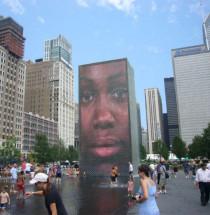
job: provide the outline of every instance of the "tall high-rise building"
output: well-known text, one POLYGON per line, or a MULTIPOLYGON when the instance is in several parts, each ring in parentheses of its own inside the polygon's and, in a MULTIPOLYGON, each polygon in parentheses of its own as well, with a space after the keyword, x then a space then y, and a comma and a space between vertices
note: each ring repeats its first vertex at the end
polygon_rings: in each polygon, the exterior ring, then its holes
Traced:
POLYGON ((163 121, 162 104, 161 97, 158 88, 148 88, 150 89, 145 89, 145 95, 146 109, 147 123, 148 141, 148 145, 149 153, 153 153, 153 144, 155 141, 160 139, 160 140, 164 141, 163 121))
POLYGON ((176 49, 172 49, 172 55, 173 67, 175 82, 176 93, 178 109, 178 114, 180 135, 187 145, 191 144, 195 135, 202 135, 203 129, 207 127, 210 120, 210 54, 209 48, 210 34, 210 14, 207 18, 203 23, 204 41, 204 45, 200 45, 176 49))
POLYGON ((25 78, 26 66, 22 58, 24 54, 24 43, 25 39, 23 36, 23 27, 21 26, 10 17, 6 18, 0 18, 0 138, 2 142, 8 137, 14 136, 17 140, 16 147, 21 149, 23 119, 23 115, 25 84, 25 78))
POLYGON ((57 38, 48 40, 45 41, 45 46, 44 61, 54 60, 56 61, 60 61, 62 62, 72 69, 72 47, 70 43, 61 35, 60 34, 57 38))
POLYGON ((142 145, 142 133, 141 122, 141 118, 140 105, 138 102, 136 106, 137 106, 137 121, 138 135, 138 143, 140 144, 141 143, 142 145))
POLYGON ((163 113, 163 121, 164 135, 164 141, 168 149, 169 150, 170 150, 170 146, 169 135, 168 120, 168 114, 167 113, 163 113))
POLYGON ((68 67, 62 62, 58 61, 43 61, 34 63, 30 61, 27 62, 26 83, 25 103, 24 107, 26 112, 31 112, 34 114, 38 114, 47 118, 53 119, 54 121, 58 122, 58 135, 64 142, 66 146, 70 145, 74 145, 74 80, 74 76, 72 70, 68 67))
POLYGON ((173 146, 172 145, 173 140, 175 136, 179 136, 179 132, 178 117, 177 108, 176 95, 174 81, 174 77, 169 77, 171 78, 164 78, 165 92, 166 102, 167 112, 168 124, 169 142, 169 147, 173 146))

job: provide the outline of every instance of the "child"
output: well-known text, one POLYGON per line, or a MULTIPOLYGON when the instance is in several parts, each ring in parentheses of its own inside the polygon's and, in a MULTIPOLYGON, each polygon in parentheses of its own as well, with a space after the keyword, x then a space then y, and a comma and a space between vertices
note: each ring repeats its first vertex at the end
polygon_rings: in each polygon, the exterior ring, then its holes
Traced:
POLYGON ((130 178, 127 184, 128 190, 128 196, 132 196, 131 197, 133 196, 133 191, 134 187, 133 178, 131 175, 130 178))
POLYGON ((0 195, 0 199, 2 211, 2 214, 5 214, 5 209, 8 203, 9 206, 10 204, 10 198, 8 192, 7 194, 7 190, 8 186, 4 186, 2 189, 2 191, 0 195))
POLYGON ((196 179, 196 174, 197 173, 193 172, 192 178, 195 188, 197 187, 196 185, 196 181, 195 183, 196 179))
POLYGON ((23 169, 20 174, 19 176, 18 174, 17 185, 17 195, 16 199, 19 199, 20 193, 22 191, 24 197, 25 191, 24 186, 25 180, 24 173, 23 169))

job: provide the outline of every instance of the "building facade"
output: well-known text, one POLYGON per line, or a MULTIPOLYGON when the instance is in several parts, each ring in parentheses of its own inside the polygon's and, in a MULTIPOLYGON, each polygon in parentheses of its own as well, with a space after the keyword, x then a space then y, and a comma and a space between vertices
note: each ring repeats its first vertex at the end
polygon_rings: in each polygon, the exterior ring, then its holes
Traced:
POLYGON ((28 60, 27 65, 26 81, 25 108, 25 112, 30 112, 52 119, 58 123, 58 134, 59 138, 63 140, 66 146, 70 145, 74 145, 74 90, 73 92, 74 84, 74 76, 72 70, 68 67, 62 62, 56 61, 44 61, 34 63, 28 60))
POLYGON ((27 113, 25 111, 24 116, 23 125, 23 129, 24 133, 23 134, 22 153, 26 155, 27 154, 34 151, 35 140, 35 136, 37 133, 41 134, 45 134, 48 140, 48 144, 51 146, 52 146, 57 143, 58 139, 58 134, 57 136, 58 130, 58 123, 53 120, 48 119, 50 118, 40 117, 38 114, 34 115, 31 112, 27 113))
POLYGON ((136 106, 137 108, 137 122, 138 126, 137 124, 138 130, 138 143, 140 144, 141 143, 142 145, 142 135, 141 122, 141 118, 140 105, 138 102, 136 106))
POLYGON ((74 116, 75 122, 75 129, 74 133, 75 137, 74 136, 75 141, 74 146, 75 148, 79 148, 79 104, 75 102, 74 116))
POLYGON ((170 145, 169 134, 168 119, 168 114, 167 113, 163 113, 163 121, 164 135, 164 141, 166 145, 166 146, 168 149, 169 151, 170 149, 170 145))
POLYGON ((54 60, 55 61, 60 61, 67 65, 66 66, 71 68, 72 70, 72 47, 70 43, 61 35, 60 34, 57 38, 48 40, 45 41, 45 46, 44 61, 54 60))
POLYGON ((203 25, 204 33, 204 45, 201 45, 175 49, 172 50, 172 57, 173 67, 175 82, 176 94, 178 109, 178 114, 180 135, 187 145, 191 144, 194 136, 198 135, 202 135, 203 129, 207 127, 210 120, 210 66, 210 61, 209 40, 210 36, 209 32, 210 26, 210 16, 208 16, 203 25))
POLYGON ((25 80, 26 66, 22 58, 24 54, 24 43, 25 39, 23 36, 23 28, 11 18, 10 17, 6 18, 1 18, 0 21, 0 138, 2 142, 8 137, 14 136, 17 140, 16 145, 17 148, 21 149, 22 135, 22 131, 24 102, 25 84, 25 80))
POLYGON ((175 136, 179 136, 179 131, 177 107, 176 94, 175 90, 174 77, 169 77, 171 78, 166 78, 164 79, 165 91, 166 102, 167 112, 168 129, 169 139, 169 150, 172 145, 173 141, 173 140, 175 136))
POLYGON ((145 96, 146 110, 147 122, 148 142, 148 149, 150 154, 153 153, 153 144, 155 141, 160 139, 160 140, 164 141, 163 121, 162 107, 162 103, 160 94, 158 88, 148 88, 150 89, 145 89, 145 96))

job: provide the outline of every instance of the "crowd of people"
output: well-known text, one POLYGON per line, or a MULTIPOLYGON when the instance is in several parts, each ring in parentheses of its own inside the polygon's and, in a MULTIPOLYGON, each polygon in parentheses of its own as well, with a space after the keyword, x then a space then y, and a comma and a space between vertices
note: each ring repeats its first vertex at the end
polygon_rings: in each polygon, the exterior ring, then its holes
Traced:
POLYGON ((64 173, 68 177, 72 177, 79 178, 79 165, 77 161, 74 166, 66 166, 65 168, 61 168, 61 165, 58 163, 57 165, 51 164, 53 165, 45 165, 39 166, 36 164, 23 161, 19 168, 16 163, 5 167, 0 166, 0 177, 2 181, 6 184, 10 184, 10 190, 8 185, 4 185, 2 188, 2 191, 0 195, 0 201, 2 214, 5 214, 6 205, 10 205, 10 195, 16 195, 17 202, 20 198, 21 194, 23 199, 30 197, 32 195, 39 195, 45 197, 45 204, 49 214, 67 214, 66 210, 63 204, 59 193, 54 185, 53 186, 52 180, 55 180, 56 185, 60 185, 62 176, 64 173), (29 182, 29 184, 35 184, 40 191, 34 192, 25 192, 25 182, 29 182))
MULTIPOLYGON (((158 163, 143 164, 138 167, 138 173, 140 180, 140 188, 138 193, 134 195, 134 185, 133 166, 131 162, 128 163, 128 174, 129 178, 127 183, 128 197, 134 200, 138 203, 142 203, 140 205, 139 215, 147 214, 148 215, 156 215, 160 214, 156 201, 158 194, 167 194, 167 186, 168 180, 174 178, 176 180, 178 171, 184 171, 185 179, 191 179, 195 186, 195 187, 199 187, 201 195, 201 205, 205 206, 209 202, 210 182, 210 162, 206 164, 202 162, 197 163, 193 161, 185 161, 182 163, 175 162, 171 163, 161 161, 158 163)), ((77 163, 73 166, 68 166, 64 169, 62 169, 60 164, 54 165, 39 166, 24 161, 18 169, 16 164, 0 169, 0 174, 1 178, 5 178, 5 182, 8 183, 8 177, 10 177, 10 190, 8 185, 3 185, 0 197, 0 202, 3 215, 7 206, 11 203, 10 195, 16 195, 17 202, 20 198, 22 193, 23 198, 27 198, 33 195, 44 196, 46 208, 49 214, 67 214, 66 210, 59 193, 55 185, 60 185, 62 176, 64 174, 68 177, 72 177, 79 178, 79 164, 77 163), (26 180, 30 184, 34 184, 40 191, 32 192, 25 192, 25 186, 26 180), (52 184, 52 178, 56 182, 52 184)), ((110 171, 111 187, 117 185, 119 173, 118 166, 114 165, 110 171)), ((84 169, 83 177, 86 177, 86 172, 84 169)))

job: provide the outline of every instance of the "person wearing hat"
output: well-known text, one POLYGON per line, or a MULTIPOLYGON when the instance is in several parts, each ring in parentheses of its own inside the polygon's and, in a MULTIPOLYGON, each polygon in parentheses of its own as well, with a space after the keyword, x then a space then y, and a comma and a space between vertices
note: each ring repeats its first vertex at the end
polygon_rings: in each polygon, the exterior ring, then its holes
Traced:
POLYGON ((60 195, 58 191, 55 186, 50 183, 49 184, 49 179, 47 175, 43 173, 39 173, 35 175, 35 176, 30 182, 30 184, 35 184, 36 187, 42 191, 30 192, 25 193, 25 198, 29 197, 33 195, 37 195, 44 196, 45 200, 45 205, 48 211, 48 214, 51 215, 68 215, 68 214, 65 208, 60 195))
POLYGON ((196 174, 195 185, 197 186, 199 185, 201 196, 201 205, 205 206, 208 203, 209 199, 210 183, 210 169, 209 171, 206 167, 206 164, 204 163, 203 162, 200 166, 202 167, 198 169, 196 174))

